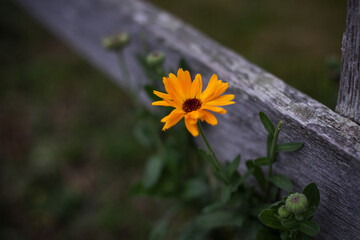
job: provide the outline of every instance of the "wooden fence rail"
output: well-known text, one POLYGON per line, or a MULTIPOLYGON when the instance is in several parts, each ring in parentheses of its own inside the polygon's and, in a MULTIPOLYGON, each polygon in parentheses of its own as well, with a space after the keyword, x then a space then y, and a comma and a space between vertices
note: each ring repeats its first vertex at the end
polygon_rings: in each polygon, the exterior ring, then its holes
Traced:
POLYGON ((342 115, 351 119, 360 124, 360 58, 359 60, 360 52, 360 2, 357 0, 348 0, 345 32, 343 36, 342 51, 342 68, 338 100, 336 110, 342 115))
MULTIPOLYGON (((134 0, 16 0, 49 29, 83 55, 89 61, 122 85, 115 55, 104 50, 101 45, 101 39, 105 35, 119 31, 128 31, 132 37, 132 42, 125 52, 135 84, 140 85, 144 84, 146 78, 136 59, 136 55, 142 51, 142 42, 145 38, 151 49, 158 49, 166 53, 166 68, 176 68, 179 58, 184 57, 193 70, 192 74, 201 73, 206 80, 215 72, 220 78, 230 83, 229 92, 236 95, 236 103, 228 108, 228 113, 220 117, 218 126, 205 129, 215 150, 222 159, 232 159, 239 151, 244 159, 253 159, 263 155, 266 142, 265 133, 258 118, 258 111, 265 111, 273 121, 285 121, 279 141, 301 141, 306 145, 297 153, 280 153, 274 171, 287 175, 296 183, 295 189, 299 190, 310 182, 317 182, 321 193, 321 203, 315 218, 320 224, 322 229, 318 239, 330 240, 334 239, 349 240, 360 239, 360 126, 354 122, 341 116, 318 102, 286 84, 281 80, 251 63, 239 55, 220 45, 169 14, 145 2, 134 0)), ((243 164, 240 169, 245 169, 243 164)))

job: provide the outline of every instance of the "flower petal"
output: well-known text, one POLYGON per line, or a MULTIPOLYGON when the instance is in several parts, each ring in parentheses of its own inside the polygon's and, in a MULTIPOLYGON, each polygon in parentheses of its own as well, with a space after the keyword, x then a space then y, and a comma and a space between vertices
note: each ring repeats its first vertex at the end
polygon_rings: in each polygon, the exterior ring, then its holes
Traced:
POLYGON ((152 103, 152 105, 159 106, 172 106, 170 104, 165 101, 156 101, 152 103))
POLYGON ((173 88, 175 93, 178 97, 178 98, 182 100, 182 102, 186 100, 186 96, 184 91, 184 87, 180 81, 178 77, 171 73, 169 75, 169 82, 168 84, 172 85, 172 89, 173 88))
POLYGON ((189 71, 185 71, 181 68, 180 67, 177 73, 177 77, 182 87, 183 92, 185 96, 185 100, 189 98, 190 98, 191 81, 191 77, 189 71))
POLYGON ((173 106, 171 107, 177 108, 177 104, 173 100, 169 94, 167 94, 160 92, 154 90, 153 93, 157 96, 161 98, 163 98, 163 100, 169 105, 161 105, 156 103, 161 101, 152 102, 154 103, 151 105, 167 106, 173 106))
POLYGON ((197 74, 195 77, 195 78, 191 85, 191 89, 189 98, 195 98, 199 99, 201 94, 202 88, 202 79, 200 74, 197 74))
POLYGON ((205 103, 208 98, 213 94, 216 89, 216 85, 217 85, 218 78, 216 74, 213 74, 206 88, 203 93, 202 92, 200 99, 201 97, 202 102, 204 102, 205 103))
POLYGON ((154 95, 155 95, 161 98, 165 99, 169 99, 172 97, 168 94, 164 93, 154 90, 153 91, 154 95))
POLYGON ((201 110, 201 115, 200 119, 203 120, 205 120, 208 124, 213 125, 217 125, 218 122, 215 116, 211 113, 205 110, 201 110))
POLYGON ((171 98, 176 104, 177 106, 181 107, 183 101, 181 97, 179 95, 176 88, 174 88, 174 86, 172 82, 169 78, 164 77, 163 80, 164 85, 166 90, 171 98))
POLYGON ((220 96, 206 103, 208 105, 219 106, 221 106, 228 105, 236 103, 230 100, 233 100, 235 96, 233 94, 229 94, 227 95, 220 96))
POLYGON ((174 109, 174 110, 169 113, 171 114, 169 114, 163 118, 162 117, 161 122, 165 122, 170 121, 168 120, 179 114, 185 114, 182 110, 176 109, 174 109))
POLYGON ((185 125, 188 131, 195 137, 197 137, 199 135, 197 127, 197 121, 194 122, 192 118, 188 116, 190 115, 188 114, 186 115, 185 116, 185 125))
POLYGON ((227 111, 224 109, 220 107, 209 105, 203 105, 201 109, 204 109, 212 111, 216 113, 223 114, 225 114, 227 111))
POLYGON ((219 96, 226 91, 226 90, 229 86, 229 83, 225 83, 221 82, 220 83, 214 95, 213 96, 213 97, 217 97, 219 96))
POLYGON ((176 109, 174 109, 171 113, 162 119, 161 122, 165 122, 165 124, 162 130, 163 131, 164 131, 170 128, 180 121, 183 117, 184 117, 185 113, 176 109))

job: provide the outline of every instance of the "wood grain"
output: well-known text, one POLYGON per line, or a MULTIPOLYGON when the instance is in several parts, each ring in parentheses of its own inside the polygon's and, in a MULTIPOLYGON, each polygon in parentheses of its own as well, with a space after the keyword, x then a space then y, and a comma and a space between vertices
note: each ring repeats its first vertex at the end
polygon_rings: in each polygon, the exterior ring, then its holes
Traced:
MULTIPOLYGON (((104 50, 101 45, 101 40, 104 35, 118 31, 128 31, 132 37, 132 42, 125 52, 127 61, 130 65, 134 87, 143 85, 147 80, 136 59, 136 55, 144 52, 143 43, 145 39, 150 49, 158 49, 166 54, 166 68, 176 69, 179 59, 184 57, 191 67, 193 78, 197 72, 202 74, 204 80, 209 78, 213 73, 217 73, 220 78, 230 83, 229 92, 236 95, 236 104, 227 108, 228 113, 218 117, 219 123, 216 127, 207 127, 206 132, 220 159, 231 159, 240 152, 243 160, 240 170, 244 169, 244 160, 256 158, 265 155, 266 135, 258 117, 258 111, 264 111, 275 122, 284 120, 284 126, 279 138, 279 142, 292 141, 301 141, 306 145, 297 153, 282 153, 278 155, 278 161, 274 167, 275 172, 287 175, 294 181, 296 190, 300 190, 311 181, 317 183, 321 193, 321 204, 315 218, 320 224, 322 230, 317 239, 331 240, 336 239, 348 240, 360 239, 360 126, 348 119, 343 117, 302 93, 286 84, 281 80, 251 63, 236 53, 220 45, 175 17, 147 3, 136 0, 46 0, 16 0, 50 30, 80 53, 96 67, 107 73, 122 86, 115 55, 104 50)), ((139 94, 150 107, 143 94, 139 94)))
POLYGON ((359 60, 360 52, 360 2, 357 0, 348 0, 347 9, 346 28, 343 35, 342 48, 342 67, 339 92, 336 110, 338 112, 342 115, 351 119, 359 124, 360 124, 360 58, 359 60))

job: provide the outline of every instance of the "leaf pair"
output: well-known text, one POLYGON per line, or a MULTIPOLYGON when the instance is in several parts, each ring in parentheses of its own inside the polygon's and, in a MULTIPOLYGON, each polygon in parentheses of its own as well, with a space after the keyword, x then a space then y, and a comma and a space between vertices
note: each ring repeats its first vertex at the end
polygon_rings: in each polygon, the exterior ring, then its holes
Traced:
MULTIPOLYGON (((274 139, 274 137, 276 130, 275 126, 273 124, 266 114, 260 111, 259 116, 261 121, 265 129, 268 133, 267 150, 268 148, 268 158, 270 157, 269 155, 272 143, 274 139)), ((275 152, 279 152, 283 151, 286 152, 290 152, 298 150, 303 146, 303 143, 297 142, 292 142, 288 143, 284 143, 276 145, 275 152)), ((271 163, 271 158, 270 160, 266 160, 265 158, 258 160, 259 166, 263 166, 268 165, 271 163)))

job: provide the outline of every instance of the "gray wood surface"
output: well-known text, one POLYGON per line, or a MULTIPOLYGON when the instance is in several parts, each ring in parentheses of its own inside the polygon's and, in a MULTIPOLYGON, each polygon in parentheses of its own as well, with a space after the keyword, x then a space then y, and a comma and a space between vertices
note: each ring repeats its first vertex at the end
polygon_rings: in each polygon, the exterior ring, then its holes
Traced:
POLYGON ((342 49, 342 69, 341 73, 340 86, 336 111, 342 115, 351 119, 360 124, 360 58, 359 60, 360 52, 360 0, 348 0, 347 9, 346 28, 343 36, 342 49))
MULTIPOLYGON (((146 82, 146 78, 137 61, 135 56, 143 51, 143 39, 147 41, 150 49, 158 49, 166 53, 166 67, 176 69, 179 58, 184 57, 192 68, 192 76, 200 72, 206 80, 216 72, 220 78, 230 83, 229 92, 236 95, 236 104, 227 107, 228 113, 218 117, 219 123, 216 127, 207 126, 206 131, 215 150, 221 159, 231 159, 240 152, 243 160, 257 158, 265 154, 266 134, 258 118, 258 111, 265 111, 274 122, 284 120, 284 125, 278 141, 300 141, 305 143, 304 147, 296 153, 282 153, 278 155, 278 161, 274 167, 275 171, 289 176, 295 183, 296 191, 311 182, 317 183, 321 193, 321 203, 315 218, 320 224, 322 229, 318 239, 330 240, 335 239, 349 240, 360 239, 360 126, 348 119, 343 117, 302 93, 286 84, 281 80, 251 63, 239 55, 215 42, 166 12, 160 10, 147 3, 136 0, 16 0, 50 30, 80 53, 96 67, 107 73, 121 85, 120 74, 115 55, 104 50, 101 45, 101 40, 104 35, 119 31, 128 31, 132 36, 132 42, 126 50, 126 59, 130 65, 134 83, 138 87, 146 82)), ((244 160, 239 171, 244 169, 244 160)))

